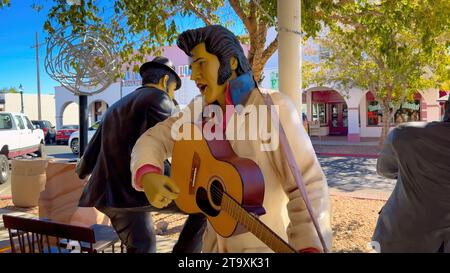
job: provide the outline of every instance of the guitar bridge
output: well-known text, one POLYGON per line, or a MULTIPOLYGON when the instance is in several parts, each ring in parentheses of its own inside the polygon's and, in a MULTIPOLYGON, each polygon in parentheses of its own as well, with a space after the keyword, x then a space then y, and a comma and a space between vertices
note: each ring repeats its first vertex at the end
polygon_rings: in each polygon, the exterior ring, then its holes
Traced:
POLYGON ((195 187, 197 174, 200 166, 200 157, 197 152, 194 152, 193 157, 191 171, 191 175, 189 185, 190 183, 189 190, 189 194, 195 194, 195 187))

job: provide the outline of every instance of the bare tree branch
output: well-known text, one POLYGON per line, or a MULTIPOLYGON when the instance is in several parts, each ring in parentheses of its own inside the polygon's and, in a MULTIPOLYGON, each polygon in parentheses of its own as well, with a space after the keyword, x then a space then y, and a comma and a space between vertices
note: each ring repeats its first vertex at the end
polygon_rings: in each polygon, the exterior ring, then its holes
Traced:
POLYGON ((255 53, 255 58, 253 59, 253 63, 252 65, 254 66, 260 61, 264 47, 266 39, 267 32, 267 28, 264 22, 261 20, 258 24, 257 31, 255 48, 254 55, 255 53))
POLYGON ((254 1, 252 0, 250 0, 249 7, 249 19, 251 24, 256 25, 257 25, 257 7, 254 1))
POLYGON ((261 62, 264 66, 268 60, 274 53, 277 50, 278 46, 278 33, 276 37, 272 42, 271 42, 267 48, 263 51, 262 56, 261 62))
POLYGON ((255 32, 256 30, 256 24, 252 24, 252 23, 249 19, 249 18, 244 12, 239 2, 239 0, 229 0, 230 5, 242 21, 247 30, 251 37, 255 32))
POLYGON ((206 25, 212 25, 211 18, 209 18, 198 9, 197 9, 191 1, 185 1, 186 5, 186 9, 187 8, 191 11, 195 13, 206 25))

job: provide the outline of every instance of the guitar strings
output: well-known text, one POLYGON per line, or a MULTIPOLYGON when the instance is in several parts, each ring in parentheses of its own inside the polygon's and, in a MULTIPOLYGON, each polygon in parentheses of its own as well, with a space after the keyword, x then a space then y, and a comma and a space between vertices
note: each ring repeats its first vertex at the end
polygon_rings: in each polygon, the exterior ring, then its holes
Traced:
MULTIPOLYGON (((211 185, 211 192, 214 197, 218 198, 222 197, 222 201, 221 206, 222 207, 223 200, 223 196, 226 195, 227 195, 228 198, 235 202, 239 205, 236 201, 229 196, 228 195, 225 191, 221 190, 216 186, 215 185, 211 185)), ((262 229, 264 231, 269 232, 277 237, 279 236, 276 234, 267 227, 261 221, 262 226, 259 228, 262 229)), ((286 242, 280 238, 279 239, 283 244, 286 247, 290 250, 294 251, 295 252, 290 245, 286 244, 286 242)), ((256 219, 251 219, 258 221, 255 216, 250 215, 250 218, 254 218, 256 219)), ((264 242, 262 235, 262 230, 261 232, 261 238, 257 237, 264 242)), ((239 215, 237 217, 240 215, 242 215, 241 212, 238 212, 239 215)), ((241 207, 245 212, 246 210, 241 207)), ((271 239, 269 238, 265 238, 269 240, 271 239)), ((241 223, 244 224, 245 226, 245 223, 241 223)))

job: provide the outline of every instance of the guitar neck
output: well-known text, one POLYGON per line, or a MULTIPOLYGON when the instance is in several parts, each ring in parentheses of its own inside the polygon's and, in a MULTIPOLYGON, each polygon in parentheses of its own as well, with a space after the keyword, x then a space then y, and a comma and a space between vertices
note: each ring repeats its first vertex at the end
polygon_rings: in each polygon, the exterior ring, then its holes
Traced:
POLYGON ((296 251, 288 244, 268 227, 257 218, 253 215, 248 212, 243 208, 231 197, 227 193, 223 193, 222 204, 222 210, 226 211, 228 214, 241 224, 249 231, 269 247, 276 253, 295 253, 296 251))

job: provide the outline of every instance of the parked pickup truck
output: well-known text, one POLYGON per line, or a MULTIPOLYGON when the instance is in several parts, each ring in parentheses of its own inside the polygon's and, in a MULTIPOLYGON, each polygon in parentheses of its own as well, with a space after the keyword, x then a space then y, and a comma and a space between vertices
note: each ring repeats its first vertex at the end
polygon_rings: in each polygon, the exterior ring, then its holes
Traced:
POLYGON ((9 161, 7 160, 13 158, 31 153, 34 153, 41 157, 44 143, 44 135, 42 130, 35 128, 26 115, 20 113, 0 112, 0 184, 1 184, 7 181, 9 177, 9 161))

